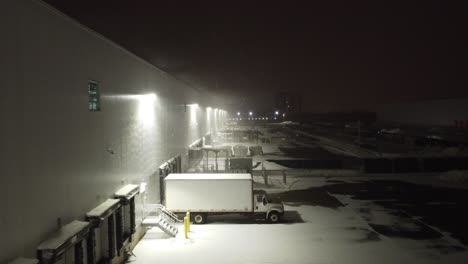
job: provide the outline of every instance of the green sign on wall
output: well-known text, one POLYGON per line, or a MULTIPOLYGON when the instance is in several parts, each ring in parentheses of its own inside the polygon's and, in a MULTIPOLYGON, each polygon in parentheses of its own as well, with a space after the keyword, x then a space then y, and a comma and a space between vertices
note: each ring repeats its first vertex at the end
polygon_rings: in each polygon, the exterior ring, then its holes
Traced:
POLYGON ((99 83, 95 81, 89 81, 88 84, 88 107, 89 111, 100 111, 100 98, 99 87, 99 83))

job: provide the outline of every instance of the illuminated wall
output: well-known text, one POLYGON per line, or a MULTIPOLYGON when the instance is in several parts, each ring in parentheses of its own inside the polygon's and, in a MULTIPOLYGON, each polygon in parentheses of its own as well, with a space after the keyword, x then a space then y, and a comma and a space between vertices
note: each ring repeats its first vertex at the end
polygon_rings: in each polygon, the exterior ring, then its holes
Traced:
POLYGON ((34 256, 36 246, 54 229, 59 218, 64 225, 74 219, 84 219, 85 213, 113 195, 115 191, 125 184, 147 182, 148 202, 157 202, 159 184, 155 174, 159 165, 171 157, 184 151, 189 144, 220 125, 214 110, 207 110, 208 102, 213 103, 211 97, 180 82, 118 46, 38 1, 26 0, 2 0, 0 4, 0 25, 2 58, 0 62, 1 120, 0 185, 2 189, 0 197, 5 204, 0 211, 0 263, 20 255, 30 257, 34 256), (88 110, 88 84, 90 80, 99 82, 101 111, 92 112, 88 110))

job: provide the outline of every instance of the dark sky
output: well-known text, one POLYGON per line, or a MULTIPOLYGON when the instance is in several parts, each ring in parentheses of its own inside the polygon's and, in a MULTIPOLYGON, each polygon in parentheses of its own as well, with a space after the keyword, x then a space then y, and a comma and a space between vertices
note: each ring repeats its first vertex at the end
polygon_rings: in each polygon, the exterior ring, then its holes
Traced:
POLYGON ((468 96, 468 90, 466 78, 467 58, 464 51, 467 46, 465 41, 468 8, 465 1, 332 1, 312 1, 305 2, 283 1, 276 5, 275 1, 263 2, 245 1, 97 1, 83 0, 77 1, 45 0, 60 10, 166 71, 197 85, 233 100, 234 108, 269 105, 276 91, 297 91, 301 93, 305 110, 322 110, 353 108, 364 108, 375 104, 401 101, 468 96))

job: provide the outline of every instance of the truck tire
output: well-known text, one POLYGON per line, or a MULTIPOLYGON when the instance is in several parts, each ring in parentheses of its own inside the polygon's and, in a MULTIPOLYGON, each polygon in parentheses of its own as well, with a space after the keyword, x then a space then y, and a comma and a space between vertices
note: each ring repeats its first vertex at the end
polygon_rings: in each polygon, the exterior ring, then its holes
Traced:
POLYGON ((268 214, 268 219, 267 217, 268 222, 273 223, 278 223, 280 219, 278 213, 274 211, 273 211, 268 214))
POLYGON ((207 218, 206 214, 202 213, 192 213, 193 217, 192 215, 192 220, 194 224, 202 224, 206 223, 206 218, 207 218))

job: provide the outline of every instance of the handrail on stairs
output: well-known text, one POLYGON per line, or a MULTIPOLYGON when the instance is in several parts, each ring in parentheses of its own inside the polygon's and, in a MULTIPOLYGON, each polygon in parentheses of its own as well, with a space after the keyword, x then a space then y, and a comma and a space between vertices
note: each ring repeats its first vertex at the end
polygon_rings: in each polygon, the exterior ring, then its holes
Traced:
POLYGON ((155 213, 160 216, 163 214, 167 215, 172 221, 172 222, 176 223, 181 222, 175 214, 167 210, 163 205, 159 204, 145 204, 143 209, 144 213, 149 213, 147 214, 155 213))

